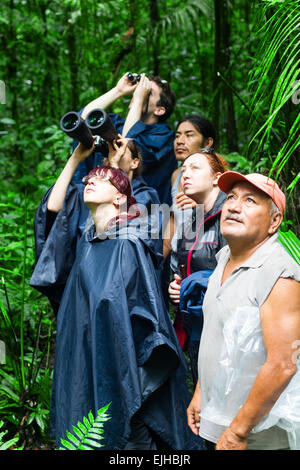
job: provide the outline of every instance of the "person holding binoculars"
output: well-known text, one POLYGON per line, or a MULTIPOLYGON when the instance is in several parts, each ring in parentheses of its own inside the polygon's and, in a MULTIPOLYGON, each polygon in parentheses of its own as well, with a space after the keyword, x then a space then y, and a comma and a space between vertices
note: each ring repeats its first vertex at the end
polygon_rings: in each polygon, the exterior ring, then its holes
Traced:
MULTIPOLYGON (((119 80, 116 86, 103 95, 90 102, 81 112, 81 116, 84 120, 93 109, 100 108, 105 110, 111 106, 119 99, 131 94, 132 96, 126 120, 117 114, 111 113, 109 115, 118 133, 125 137, 134 139, 140 148, 143 160, 142 176, 148 185, 157 190, 160 202, 171 205, 171 176, 173 172, 177 168, 177 164, 173 148, 174 132, 166 122, 174 110, 175 102, 175 96, 168 83, 156 76, 141 74, 136 81, 137 75, 126 73, 119 80)), ((98 164, 102 164, 104 157, 102 153, 93 153, 86 161, 80 164, 74 176, 73 181, 78 183, 87 172, 98 164)))

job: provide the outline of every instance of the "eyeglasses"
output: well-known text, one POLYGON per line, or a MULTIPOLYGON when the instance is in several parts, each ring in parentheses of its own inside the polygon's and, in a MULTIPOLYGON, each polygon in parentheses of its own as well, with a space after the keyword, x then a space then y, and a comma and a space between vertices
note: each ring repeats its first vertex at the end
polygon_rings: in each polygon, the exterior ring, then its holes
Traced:
POLYGON ((111 183, 119 192, 120 190, 120 189, 114 181, 107 175, 109 174, 104 174, 102 175, 87 175, 84 177, 82 179, 83 184, 87 185, 89 181, 93 178, 97 181, 107 181, 111 183))

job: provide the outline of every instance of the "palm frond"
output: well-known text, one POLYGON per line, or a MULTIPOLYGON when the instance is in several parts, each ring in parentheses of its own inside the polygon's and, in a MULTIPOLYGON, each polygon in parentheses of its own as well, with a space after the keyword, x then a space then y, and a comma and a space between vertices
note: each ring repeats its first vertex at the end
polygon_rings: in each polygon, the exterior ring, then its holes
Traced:
POLYGON ((300 241, 293 231, 289 230, 287 232, 279 231, 278 241, 279 241, 294 260, 300 265, 300 241))
POLYGON ((167 14, 163 15, 157 23, 151 34, 152 34, 153 40, 164 31, 164 33, 168 32, 173 34, 174 30, 179 34, 188 30, 192 30, 192 21, 198 22, 200 16, 203 15, 208 18, 213 18, 213 4, 211 0, 189 0, 179 5, 181 6, 173 8, 167 14))
MULTIPOLYGON (((251 107, 254 117, 262 116, 262 110, 267 109, 266 117, 261 125, 254 132, 249 147, 255 144, 254 153, 267 146, 270 150, 269 158, 272 162, 270 174, 276 171, 276 179, 289 161, 295 166, 291 159, 299 149, 300 122, 299 113, 296 108, 290 110, 292 98, 300 87, 299 73, 300 69, 300 59, 299 55, 300 43, 300 0, 287 0, 283 2, 275 0, 263 0, 262 21, 268 18, 261 29, 264 33, 256 58, 257 60, 250 75, 250 80, 253 96, 251 107), (276 143, 275 151, 270 148, 271 136, 275 134, 274 128, 280 141, 276 143), (290 122, 290 129, 281 125, 285 120, 286 113, 288 113, 290 122)), ((299 179, 293 170, 293 180, 288 184, 291 192, 299 179)))

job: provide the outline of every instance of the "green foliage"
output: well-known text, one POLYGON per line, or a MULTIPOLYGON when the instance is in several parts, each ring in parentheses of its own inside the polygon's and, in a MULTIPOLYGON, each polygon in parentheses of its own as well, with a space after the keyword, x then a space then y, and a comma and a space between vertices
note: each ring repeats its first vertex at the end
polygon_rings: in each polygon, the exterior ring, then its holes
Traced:
POLYGON ((2 337, 5 338, 6 354, 5 363, 0 370, 0 415, 4 416, 7 421, 11 423, 11 429, 21 434, 23 444, 27 443, 46 435, 48 428, 50 401, 51 379, 51 373, 49 366, 45 360, 45 355, 48 345, 46 344, 43 352, 39 350, 39 344, 42 318, 37 326, 36 339, 36 343, 34 348, 24 348, 24 338, 20 339, 17 335, 16 331, 11 321, 11 317, 0 301, 0 308, 5 328, 1 329, 2 337))
MULTIPOLYGON (((19 437, 16 437, 7 441, 3 442, 3 437, 8 433, 7 429, 6 431, 0 431, 0 450, 6 450, 15 445, 16 443, 19 439, 19 437)), ((0 429, 1 429, 4 423, 4 422, 0 420, 0 429)))
POLYGON ((0 413, 10 424, 10 431, 14 434, 18 433, 23 444, 31 442, 47 434, 49 416, 51 381, 51 373, 49 363, 49 351, 52 329, 52 320, 49 314, 50 309, 47 301, 43 299, 27 285, 34 261, 33 233, 32 220, 34 213, 33 201, 28 200, 26 193, 22 195, 9 190, 6 195, 1 194, 1 224, 3 228, 0 239, 0 255, 3 261, 0 270, 1 275, 0 292, 0 338, 5 347, 5 360, 0 369, 0 413))
MULTIPOLYGON (((0 80, 6 83, 6 104, 0 104, 0 177, 1 181, 0 204, 0 271, 2 282, 0 286, 0 340, 5 343, 7 353, 0 377, 0 413, 12 428, 12 435, 19 431, 22 440, 28 444, 32 436, 47 433, 52 364, 50 350, 55 334, 55 317, 47 300, 28 285, 35 262, 33 224, 36 209, 44 193, 54 182, 71 152, 72 142, 59 128, 61 115, 72 109, 78 110, 115 85, 118 78, 127 71, 157 73, 170 82, 176 93, 177 106, 169 122, 172 128, 185 114, 200 113, 212 120, 218 130, 218 151, 228 159, 231 169, 243 172, 272 172, 289 194, 286 220, 281 239, 295 257, 300 248, 288 229, 299 235, 299 138, 300 134, 299 93, 299 0, 264 0, 248 1, 178 0, 108 0, 104 2, 93 0, 39 1, 3 0, 1 4, 0 25, 0 80)), ((126 116, 130 96, 116 102, 110 110, 126 116)))
POLYGON ((263 0, 260 15, 260 22, 262 37, 260 43, 250 75, 250 82, 253 95, 251 103, 252 113, 255 118, 253 127, 254 132, 250 144, 252 148, 251 154, 254 155, 254 163, 258 162, 262 152, 268 157, 270 173, 273 173, 276 179, 280 176, 286 178, 286 185, 288 190, 293 191, 300 177, 299 169, 300 123, 299 102, 298 98, 300 87, 300 58, 299 54, 300 40, 299 24, 300 18, 300 0, 287 0, 280 2, 273 0, 263 0))
POLYGON ((300 241, 297 236, 296 236, 292 230, 284 231, 280 230, 278 239, 293 259, 300 265, 300 241))
POLYGON ((82 422, 78 421, 77 425, 73 427, 73 434, 67 430, 66 435, 67 439, 61 439, 62 446, 57 450, 92 450, 101 448, 103 446, 99 441, 105 437, 103 435, 104 431, 103 427, 105 422, 111 419, 106 412, 111 403, 98 410, 95 419, 91 411, 89 412, 88 417, 84 417, 82 422))

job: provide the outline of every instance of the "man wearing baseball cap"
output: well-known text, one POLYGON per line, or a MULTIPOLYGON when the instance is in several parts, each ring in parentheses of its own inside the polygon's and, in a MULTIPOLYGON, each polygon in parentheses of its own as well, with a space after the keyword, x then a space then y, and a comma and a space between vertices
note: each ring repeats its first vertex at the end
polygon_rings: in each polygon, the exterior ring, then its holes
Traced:
POLYGON ((199 435, 205 440, 207 449, 228 450, 261 449, 268 450, 298 448, 300 444, 294 436, 300 436, 300 402, 299 397, 300 375, 297 366, 297 355, 294 348, 300 345, 300 268, 278 241, 277 231, 281 223, 286 202, 285 196, 275 181, 268 177, 257 173, 245 175, 231 171, 221 175, 218 181, 219 188, 227 194, 221 216, 221 231, 228 243, 217 255, 218 264, 210 279, 203 306, 204 324, 200 345, 198 366, 199 380, 192 400, 187 411, 189 424, 194 433, 199 435))

